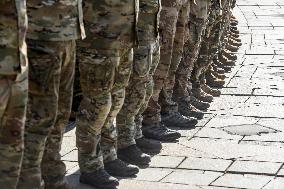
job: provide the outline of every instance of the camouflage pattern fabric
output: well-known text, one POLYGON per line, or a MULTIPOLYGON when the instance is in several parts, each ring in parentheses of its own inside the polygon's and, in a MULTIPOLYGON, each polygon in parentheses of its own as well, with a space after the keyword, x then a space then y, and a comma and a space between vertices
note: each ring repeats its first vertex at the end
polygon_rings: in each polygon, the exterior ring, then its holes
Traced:
POLYGON ((140 125, 136 125, 135 120, 143 116, 140 115, 143 113, 142 107, 147 107, 148 101, 152 93, 153 87, 153 80, 152 76, 159 62, 159 54, 158 31, 158 26, 160 10, 161 6, 159 0, 141 0, 139 3, 140 6, 139 15, 137 26, 137 36, 140 47, 134 48, 134 55, 133 72, 130 79, 129 85, 126 89, 126 95, 125 100, 123 106, 116 119, 117 123, 118 137, 118 148, 124 148, 129 146, 135 144, 135 138, 141 137, 140 125))
POLYGON ((196 2, 191 1, 189 18, 189 22, 188 24, 189 30, 187 30, 186 39, 182 61, 181 62, 176 73, 176 80, 174 98, 176 102, 181 103, 185 101, 190 101, 190 92, 192 88, 192 84, 189 78, 191 78, 193 69, 199 54, 201 42, 202 42, 202 36, 204 32, 206 24, 206 21, 208 17, 208 0, 201 0, 196 2))
MULTIPOLYGON (((170 69, 174 45, 175 37, 177 29, 177 23, 183 23, 183 21, 178 19, 183 18, 182 13, 184 8, 188 6, 188 1, 180 0, 161 0, 162 8, 160 22, 160 37, 161 53, 161 57, 160 62, 154 75, 154 87, 153 94, 150 100, 147 108, 144 114, 144 118, 143 122, 145 126, 150 125, 161 122, 161 114, 160 116, 161 108, 159 102, 159 96, 161 91, 164 86, 165 81, 168 75, 169 68, 170 69)), ((180 39, 176 39, 176 42, 181 40, 180 39)), ((179 51, 179 49, 176 50, 179 51)))
POLYGON ((227 31, 229 30, 230 26, 231 6, 231 0, 223 0, 222 3, 222 14, 220 34, 220 41, 219 52, 220 52, 225 48, 226 44, 227 44, 225 39, 227 35, 227 31))
MULTIPOLYGON (((27 111, 27 117, 25 135, 25 149, 20 180, 18 185, 18 189, 42 188, 43 184, 41 172, 41 163, 45 151, 45 159, 44 163, 52 164, 50 161, 60 160, 60 155, 58 158, 58 154, 60 149, 60 144, 58 141, 62 139, 61 134, 64 130, 65 124, 69 116, 71 103, 74 72, 75 60, 75 41, 57 42, 53 42, 34 40, 28 40, 28 48, 30 68, 29 73, 29 101, 27 111), (45 147, 47 138, 50 131, 51 133, 48 140, 46 152, 45 147), (55 129, 51 132, 52 126, 55 129), (58 102, 63 99, 65 101, 58 102)), ((43 165, 43 170, 48 172, 43 175, 50 175, 49 170, 45 170, 45 165, 43 165)), ((52 168, 55 169, 61 166, 59 165, 52 168)))
POLYGON ((86 31, 86 36, 93 36, 87 40, 82 41, 80 46, 85 48, 98 49, 119 49, 132 48, 137 41, 136 36, 136 32, 133 31, 134 28, 138 19, 138 10, 139 12, 138 4, 139 6, 138 0, 121 0, 117 1, 95 0, 85 0, 83 9, 84 15, 84 20, 86 31))
POLYGON ((104 0, 86 0, 83 7, 86 30, 87 38, 79 43, 78 59, 80 71, 80 80, 83 96, 79 109, 79 113, 76 120, 77 125, 76 136, 76 141, 78 149, 79 164, 81 172, 93 172, 103 167, 103 162, 111 161, 117 158, 116 152, 117 134, 115 125, 113 123, 124 102, 125 93, 125 89, 128 84, 133 64, 133 48, 137 39, 135 29, 138 16, 138 7, 139 5, 137 0, 130 0, 111 2, 104 0))
POLYGON ((208 19, 206 23, 206 28, 203 35, 199 55, 193 71, 192 79, 196 85, 200 85, 199 84, 204 82, 203 76, 211 64, 213 60, 214 55, 217 54, 218 50, 218 42, 215 41, 219 41, 219 35, 218 31, 220 30, 219 24, 220 20, 221 9, 219 0, 212 0, 211 3, 208 14, 208 19))
POLYGON ((185 39, 185 35, 188 28, 188 23, 190 7, 190 3, 188 1, 184 1, 180 10, 179 11, 179 15, 176 26, 176 31, 174 41, 172 57, 167 77, 165 81, 164 80, 164 85, 162 90, 162 94, 160 99, 160 103, 162 108, 161 114, 169 114, 173 112, 177 112, 178 110, 178 105, 173 99, 173 91, 175 84, 175 75, 182 58, 183 51, 185 39))
POLYGON ((72 40, 80 38, 85 38, 85 33, 83 23, 82 0, 27 0, 28 11, 29 23, 28 34, 27 38, 35 40, 54 41, 65 41, 72 40))
POLYGON ((5 0, 0 2, 0 184, 1 188, 10 189, 15 189, 19 178, 20 170, 24 147, 24 141, 23 137, 24 133, 25 118, 28 90, 28 68, 25 38, 27 26, 26 7, 26 2, 23 0, 5 0))
POLYGON ((125 87, 126 87, 132 70, 133 54, 132 49, 120 50, 103 50, 87 49, 80 47, 78 54, 78 58, 80 70, 80 78, 83 95, 76 121, 77 126, 76 135, 76 139, 78 150, 79 164, 81 172, 93 172, 103 167, 103 160, 108 161, 116 159, 116 148, 117 134, 113 121, 123 104, 125 93, 125 87))
POLYGON ((152 53, 152 63, 150 67, 149 74, 148 72, 149 79, 145 86, 146 92, 144 100, 137 115, 136 114, 135 120, 136 126, 135 139, 138 139, 143 137, 142 130, 141 130, 143 118, 143 114, 147 108, 148 106, 149 101, 153 93, 154 85, 154 83, 153 76, 160 61, 160 48, 159 41, 158 41, 153 44, 152 53))
POLYGON ((49 188, 58 186, 63 185, 65 173, 66 173, 66 167, 61 158, 60 151, 64 132, 70 116, 72 103, 73 86, 75 73, 75 41, 68 41, 63 52, 67 55, 63 59, 61 70, 61 74, 60 78, 57 111, 56 120, 54 125, 49 134, 46 142, 45 149, 43 157, 41 166, 42 170, 42 176, 46 185, 48 184, 49 188))
POLYGON ((135 144, 135 139, 142 137, 141 124, 142 113, 144 112, 147 106, 149 100, 152 94, 153 88, 153 74, 159 62, 159 45, 158 41, 155 43, 150 43, 149 41, 149 46, 140 46, 134 50, 134 61, 133 72, 131 76, 129 85, 126 89, 126 95, 124 104, 122 108, 117 117, 118 143, 118 148, 125 148, 134 144, 135 144))
MULTIPOLYGON (((54 175, 50 178, 46 178, 53 174, 54 170, 44 168, 49 165, 54 165, 57 163, 50 161, 60 161, 59 152, 65 125, 69 118, 72 93, 71 86, 73 86, 75 57, 75 39, 84 38, 85 36, 82 17, 82 4, 81 0, 65 0, 53 1, 40 0, 42 1, 29 0, 27 2, 29 22, 29 28, 27 38, 29 38, 28 48, 31 67, 29 71, 29 98, 25 136, 25 150, 20 180, 18 188, 41 188, 43 184, 40 165, 45 151, 45 161, 48 165, 43 165, 44 177, 47 183, 54 180, 54 175), (45 150, 45 145, 48 139, 47 150, 45 150), (47 139, 49 133, 51 133, 49 138, 47 139)), ((62 175, 63 169, 58 169, 62 171, 56 174, 62 175)), ((63 177, 57 177, 58 180, 63 177)))

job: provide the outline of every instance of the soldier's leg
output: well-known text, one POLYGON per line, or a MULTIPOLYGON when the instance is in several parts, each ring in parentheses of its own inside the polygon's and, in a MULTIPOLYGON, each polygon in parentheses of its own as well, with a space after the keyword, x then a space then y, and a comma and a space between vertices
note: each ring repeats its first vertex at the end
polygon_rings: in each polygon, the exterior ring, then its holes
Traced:
POLYGON ((178 16, 179 4, 166 0, 162 0, 162 8, 160 20, 160 33, 161 57, 160 62, 155 73, 153 77, 154 79, 154 87, 152 96, 149 101, 148 106, 143 115, 144 119, 143 120, 143 134, 148 138, 150 138, 167 141, 171 141, 175 140, 180 137, 180 133, 171 130, 164 126, 161 122, 161 116, 160 114, 161 108, 158 102, 159 96, 164 83, 164 81, 167 76, 171 60, 173 45, 174 37, 176 29, 176 25, 178 16))
POLYGON ((188 27, 189 4, 187 1, 181 8, 179 11, 178 22, 177 20, 173 49, 172 57, 167 77, 164 82, 163 88, 162 91, 163 100, 161 102, 162 109, 162 113, 166 114, 170 114, 172 112, 177 112, 178 110, 177 104, 173 101, 172 97, 173 89, 175 82, 175 74, 182 57, 183 49, 184 44, 186 27, 188 27))
POLYGON ((105 171, 103 161, 103 151, 100 143, 101 141, 102 129, 110 112, 112 104, 112 99, 111 90, 112 90, 115 78, 115 72, 118 67, 120 60, 120 55, 119 50, 113 49, 109 50, 93 49, 89 49, 81 47, 78 53, 78 58, 80 70, 80 79, 83 95, 76 121, 77 125, 76 134, 76 142, 78 149, 78 160, 81 174, 80 177, 80 182, 100 188, 102 187, 109 188, 114 188, 119 184, 117 179, 111 176, 105 171))
POLYGON ((160 48, 159 41, 157 41, 153 44, 152 51, 152 61, 149 70, 148 77, 147 81, 145 85, 146 91, 145 98, 142 105, 141 106, 138 113, 135 118, 136 125, 135 138, 136 139, 142 138, 143 137, 142 130, 142 124, 143 118, 142 114, 144 113, 148 106, 149 101, 152 96, 154 87, 154 81, 153 77, 158 65, 160 61, 160 48))
MULTIPOLYGON (((196 5, 191 5, 191 9, 189 17, 187 40, 185 43, 183 57, 176 72, 175 86, 174 91, 175 91, 174 96, 175 101, 178 103, 179 112, 186 116, 193 116, 197 118, 202 118, 203 113, 198 110, 192 105, 195 102, 192 96, 191 97, 192 84, 189 79, 191 77, 195 62, 198 56, 200 47, 201 39, 201 34, 203 30, 201 23, 203 22, 203 19, 198 18, 195 14, 194 10, 196 7, 196 5)), ((208 104, 202 104, 204 109, 208 108, 208 104)))
POLYGON ((30 40, 28 44, 29 46, 29 88, 29 99, 27 111, 27 117, 25 133, 25 148, 20 180, 19 179, 18 189, 42 188, 43 184, 40 165, 41 163, 45 147, 45 143, 50 130, 55 122, 57 114, 59 89, 61 73, 61 64, 63 60, 63 56, 67 49, 65 48, 66 42, 51 42, 30 40))
POLYGON ((69 119, 72 103, 73 90, 73 86, 75 67, 75 53, 76 49, 75 45, 75 41, 72 41, 66 45, 66 50, 63 59, 61 71, 60 83, 59 90, 58 113, 57 118, 55 124, 50 133, 47 139, 43 160, 41 165, 42 171, 42 176, 44 180, 45 184, 45 189, 55 189, 60 187, 60 189, 69 188, 67 184, 65 183, 64 178, 66 171, 66 167, 61 158, 60 151, 63 138, 64 131, 69 119))
POLYGON ((134 49, 134 57, 133 72, 130 79, 128 87, 126 89, 126 95, 123 107, 122 108, 117 117, 118 142, 118 148, 125 148, 135 144, 135 136, 136 130, 135 121, 135 117, 138 113, 145 100, 146 94, 146 84, 147 76, 149 72, 150 64, 152 57, 149 56, 149 52, 151 49, 147 46, 140 46, 134 49))
POLYGON ((77 125, 76 134, 76 141, 78 149, 78 160, 81 173, 91 173, 99 170, 103 168, 103 158, 100 144, 101 136, 101 131, 103 126, 110 111, 112 102, 111 91, 114 81, 115 71, 119 63, 119 50, 89 50, 83 48, 79 50, 77 58, 79 62, 80 72, 80 81, 83 95, 76 121, 77 125))
POLYGON ((160 19, 160 35, 161 55, 160 62, 153 77, 154 79, 154 87, 152 96, 149 101, 148 108, 145 110, 143 123, 146 125, 150 125, 159 124, 161 121, 160 113, 161 109, 158 101, 160 93, 164 84, 164 81, 167 76, 171 61, 172 54, 173 48, 174 37, 176 30, 176 25, 178 17, 179 8, 176 6, 171 7, 167 6, 167 0, 162 0, 162 9, 160 19))
POLYGON ((136 114, 135 119, 135 140, 136 144, 143 152, 148 153, 159 153, 162 147, 162 145, 160 141, 154 140, 149 139, 143 136, 142 129, 143 113, 146 109, 148 105, 148 103, 152 95, 154 86, 153 76, 158 65, 160 60, 160 50, 159 41, 155 41, 151 46, 151 54, 152 60, 149 67, 149 72, 148 72, 146 81, 145 86, 145 95, 143 103, 142 103, 138 113, 136 114))
POLYGON ((24 148, 24 139, 23 139, 25 120, 25 116, 28 93, 28 84, 27 71, 21 74, 12 76, 0 76, 0 160, 0 184, 1 188, 10 189, 15 189, 19 178, 22 159, 24 148))
POLYGON ((117 145, 117 133, 116 128, 114 125, 114 121, 122 107, 124 103, 125 95, 125 88, 127 87, 132 70, 133 62, 133 49, 129 49, 125 50, 121 50, 120 53, 120 63, 115 73, 115 78, 114 85, 111 91, 112 103, 111 108, 106 120, 102 129, 102 136, 101 145, 103 153, 104 162, 108 162, 117 159, 116 149, 117 145))
POLYGON ((141 150, 137 148, 135 139, 136 129, 135 117, 136 117, 145 101, 146 95, 147 90, 146 85, 149 79, 149 73, 153 59, 152 58, 153 45, 150 41, 148 45, 142 45, 134 49, 134 56, 133 73, 132 73, 129 85, 126 90, 126 96, 124 104, 117 118, 118 140, 118 150, 119 158, 127 162, 140 166, 147 166, 150 161, 150 156, 143 154, 141 150))

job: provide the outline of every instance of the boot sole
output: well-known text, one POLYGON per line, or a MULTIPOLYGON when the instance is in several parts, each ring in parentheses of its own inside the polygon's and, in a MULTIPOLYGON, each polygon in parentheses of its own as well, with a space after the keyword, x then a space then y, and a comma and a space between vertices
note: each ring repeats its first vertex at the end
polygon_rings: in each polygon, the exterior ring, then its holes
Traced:
POLYGON ((101 185, 97 184, 93 184, 86 181, 85 180, 80 178, 79 181, 81 183, 87 185, 92 186, 96 188, 103 189, 117 189, 117 186, 119 185, 111 186, 106 186, 105 184, 101 185))
POLYGON ((116 177, 132 177, 136 176, 139 172, 139 170, 135 171, 129 171, 128 173, 124 174, 120 174, 112 173, 110 170, 109 172, 106 168, 106 170, 111 176, 116 177))
POLYGON ((125 157, 118 156, 118 158, 125 162, 129 163, 130 164, 138 166, 140 168, 145 168, 149 167, 149 165, 150 161, 149 163, 141 164, 136 164, 138 163, 131 160, 127 159, 129 158, 123 158, 125 157))
POLYGON ((161 152, 161 148, 160 150, 148 150, 147 148, 143 148, 139 147, 143 153, 150 154, 157 154, 161 152))

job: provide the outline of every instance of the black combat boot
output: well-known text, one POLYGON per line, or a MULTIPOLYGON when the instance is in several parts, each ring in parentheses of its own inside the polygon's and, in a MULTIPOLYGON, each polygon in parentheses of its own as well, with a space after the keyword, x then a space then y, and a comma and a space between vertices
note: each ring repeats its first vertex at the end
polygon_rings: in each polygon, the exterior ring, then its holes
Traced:
MULTIPOLYGON (((216 71, 212 70, 211 72, 214 76, 215 77, 222 80, 225 80, 226 76, 225 74, 221 74, 216 71)), ((209 92, 209 94, 210 94, 210 93, 209 92)))
POLYGON ((222 54, 219 56, 220 63, 221 62, 223 65, 228 66, 234 66, 235 64, 235 62, 231 60, 230 60, 222 54))
POLYGON ((187 117, 193 117, 197 119, 202 119, 204 115, 205 114, 194 107, 194 106, 190 104, 190 100, 180 100, 179 103, 178 109, 179 113, 187 117))
POLYGON ((74 189, 76 188, 72 186, 65 181, 64 182, 58 185, 56 184, 45 183, 44 189, 74 189))
POLYGON ((223 55, 228 59, 234 61, 238 60, 237 59, 237 56, 233 54, 227 50, 223 50, 222 52, 222 56, 223 55))
POLYGON ((209 102, 209 103, 213 101, 213 96, 209 94, 208 94, 202 90, 200 86, 198 87, 196 87, 192 88, 192 96, 193 96, 200 100, 205 102, 209 102))
MULTIPOLYGON (((193 108, 192 109, 193 114, 190 114, 194 117, 198 118, 199 117, 193 116, 197 114, 193 112, 199 112, 198 110, 206 111, 210 106, 211 105, 207 102, 204 102, 200 100, 193 96, 191 96, 190 99, 190 104, 196 108, 193 108), (199 110, 194 109, 197 108, 199 110)), ((202 116, 201 120, 203 118, 203 114, 202 112, 202 116)))
POLYGON ((208 84, 204 84, 202 85, 201 86, 202 90, 208 94, 212 95, 214 97, 218 97, 222 94, 221 93, 218 89, 214 89, 207 85, 208 84))
POLYGON ((239 38, 240 36, 241 35, 231 32, 229 33, 231 37, 232 36, 235 38, 239 38))
POLYGON ((89 173, 81 173, 80 178, 80 182, 84 184, 90 185, 101 189, 117 189, 117 187, 119 184, 118 180, 110 175, 103 169, 99 169, 99 170, 89 173))
POLYGON ((231 39, 237 42, 241 42, 242 41, 239 37, 235 37, 234 35, 229 34, 229 38, 228 36, 229 40, 231 39))
POLYGON ((137 147, 143 151, 145 153, 147 153, 156 154, 160 152, 162 148, 162 143, 159 141, 150 139, 143 137, 142 138, 136 139, 136 143, 137 147))
POLYGON ((198 121, 194 118, 190 117, 187 117, 178 112, 173 112, 169 114, 166 114, 162 115, 162 122, 168 127, 173 127, 190 128, 194 128, 198 121))
POLYGON ((210 73, 206 74, 206 81, 207 85, 209 85, 211 87, 221 88, 225 85, 225 81, 217 78, 215 77, 210 73))
POLYGON ((229 39, 228 42, 228 44, 230 44, 234 46, 240 47, 242 44, 241 42, 234 41, 233 39, 229 39))
POLYGON ((232 52, 237 52, 239 49, 239 47, 231 45, 232 44, 228 44, 227 46, 226 44, 226 49, 232 52))
POLYGON ((222 63, 222 62, 217 59, 215 60, 214 60, 212 65, 214 66, 212 67, 217 67, 213 69, 219 68, 225 71, 223 72, 225 73, 231 71, 231 67, 222 63))
POLYGON ((216 64, 212 64, 212 65, 214 72, 216 72, 220 74, 225 74, 226 73, 224 69, 220 67, 216 67, 218 66, 216 64))
POLYGON ((117 159, 112 161, 104 163, 105 170, 111 175, 117 177, 131 177, 135 175, 139 172, 139 168, 137 166, 126 163, 119 159, 117 159))
POLYGON ((138 148, 136 144, 135 144, 128 147, 119 149, 117 151, 118 158, 126 162, 131 164, 136 165, 139 167, 143 168, 148 167, 150 162, 151 162, 151 157, 148 155, 144 153, 138 148))
POLYGON ((233 21, 231 21, 230 24, 232 26, 237 26, 239 24, 237 22, 233 21))
POLYGON ((170 129, 165 126, 164 124, 160 123, 156 123, 156 124, 144 126, 142 127, 142 131, 143 135, 147 138, 153 139, 161 141, 169 142, 173 142, 177 140, 177 139, 181 137, 181 134, 178 132, 170 129))

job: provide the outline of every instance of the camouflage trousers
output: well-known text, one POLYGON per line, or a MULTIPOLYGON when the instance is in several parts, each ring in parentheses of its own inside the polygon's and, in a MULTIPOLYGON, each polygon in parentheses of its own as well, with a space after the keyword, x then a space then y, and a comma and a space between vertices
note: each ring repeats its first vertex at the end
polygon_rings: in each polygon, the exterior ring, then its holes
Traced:
POLYGON ((199 52, 198 58, 194 67, 193 73, 191 78, 192 82, 193 80, 195 85, 199 86, 200 84, 205 82, 204 77, 205 79, 205 74, 210 67, 211 64, 215 55, 217 55, 218 51, 220 37, 219 34, 220 27, 219 20, 219 16, 216 11, 211 10, 209 15, 208 17, 208 21, 205 25, 205 28, 204 33, 202 36, 201 44, 199 52))
POLYGON ((176 103, 172 101, 172 92, 174 85, 175 77, 175 73, 181 59, 183 50, 185 31, 188 20, 189 2, 177 0, 173 2, 168 0, 162 0, 162 8, 160 20, 160 33, 161 57, 160 62, 154 75, 154 87, 153 94, 150 100, 147 108, 144 114, 143 124, 148 125, 152 125, 161 121, 161 111, 165 112, 176 111, 178 110, 176 103), (161 100, 159 102, 159 96, 162 96, 161 100), (164 107, 162 111, 161 108, 160 104, 164 107), (173 6, 168 6, 170 4, 173 6))
POLYGON ((159 42, 157 41, 155 42, 149 42, 148 45, 141 45, 137 48, 134 49, 134 55, 133 70, 126 92, 125 100, 123 106, 116 119, 118 135, 118 148, 125 148, 134 144, 136 144, 135 139, 143 137, 141 129, 143 119, 142 114, 145 110, 147 108, 148 102, 152 94, 154 85, 153 79, 153 75, 159 62, 160 57, 160 53, 159 42))
POLYGON ((0 75, 0 188, 7 189, 15 189, 19 178, 22 159, 24 148, 24 137, 23 139, 26 114, 26 108, 28 93, 28 75, 27 70, 25 72, 17 75, 12 76, 8 76, 0 75))
POLYGON ((182 103, 186 101, 190 100, 190 92, 192 88, 192 84, 190 80, 189 79, 191 78, 193 69, 199 54, 202 36, 202 34, 205 28, 204 22, 200 19, 196 18, 196 16, 191 14, 190 13, 189 20, 189 28, 187 31, 187 37, 184 45, 184 49, 183 56, 176 73, 176 77, 174 95, 174 100, 178 103, 182 103))
POLYGON ((227 41, 225 40, 227 36, 227 33, 230 29, 230 18, 232 14, 231 9, 231 0, 226 0, 223 2, 222 0, 223 5, 222 18, 220 24, 220 40, 219 51, 223 50, 226 46, 227 45, 227 41))
POLYGON ((65 170, 65 165, 60 159, 59 153, 62 140, 62 136, 70 114, 71 109, 73 82, 74 78, 75 58, 75 41, 58 42, 29 40, 28 45, 29 61, 30 65, 29 74, 29 99, 27 111, 27 117, 25 135, 25 146, 23 162, 18 188, 19 189, 43 188, 43 179, 48 184, 60 184, 64 176, 65 170))
POLYGON ((125 89, 128 84, 133 64, 133 49, 113 50, 89 49, 79 48, 78 57, 80 72, 80 79, 83 95, 76 121, 77 126, 76 135, 76 141, 78 149, 78 159, 81 172, 93 172, 103 167, 103 162, 113 161, 117 158, 116 150, 117 134, 114 121, 123 104, 125 95, 125 89))

